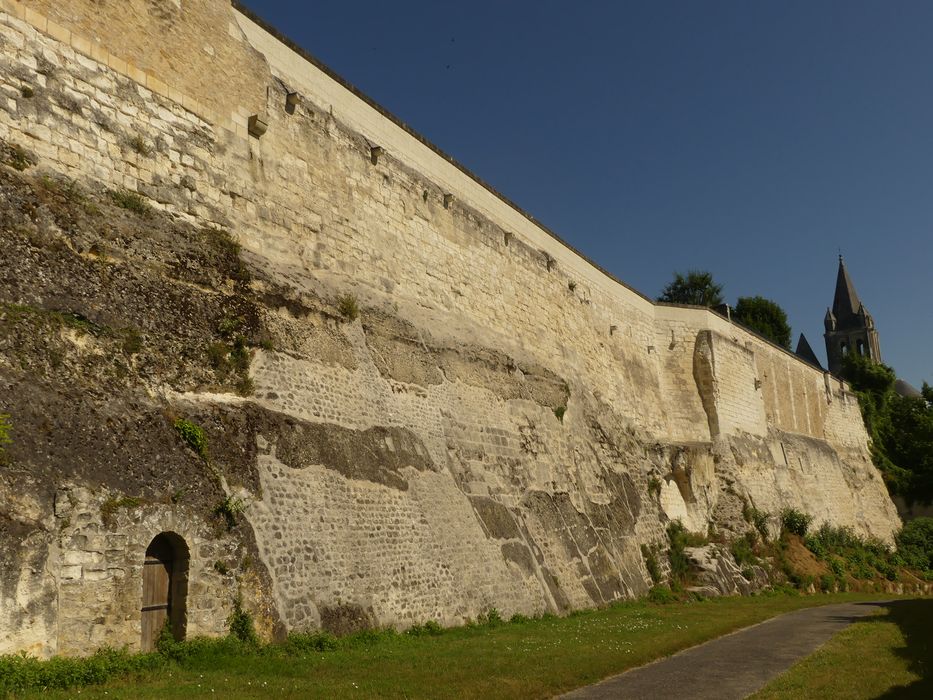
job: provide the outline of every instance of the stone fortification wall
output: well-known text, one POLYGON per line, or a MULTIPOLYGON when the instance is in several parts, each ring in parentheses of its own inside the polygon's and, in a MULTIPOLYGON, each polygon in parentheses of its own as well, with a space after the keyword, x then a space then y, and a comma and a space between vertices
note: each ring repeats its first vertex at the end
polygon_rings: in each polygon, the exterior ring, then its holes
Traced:
MULTIPOLYGON (((138 372, 138 396, 163 408, 211 417, 211 440, 237 439, 238 448, 210 464, 212 491, 243 504, 239 530, 219 534, 209 509, 156 499, 105 524, 87 505, 81 533, 68 530, 51 500, 35 504, 35 516, 15 521, 33 537, 30 553, 43 561, 29 587, 0 584, 0 623, 16 631, 0 652, 29 647, 46 653, 138 639, 139 564, 147 541, 164 529, 181 534, 192 548, 188 631, 217 633, 238 590, 271 631, 464 620, 495 606, 505 614, 568 610, 643 593, 651 585, 641 546, 664 547, 666 523, 680 517, 691 529, 741 531, 744 502, 773 513, 788 505, 889 540, 899 520, 869 457, 858 407, 846 388, 776 347, 707 310, 656 305, 600 270, 457 166, 222 0, 172 3, 0 1, 0 138, 35 154, 38 174, 68 176, 93 193, 105 189, 140 193, 153 209, 153 226, 217 227, 237 237, 251 282, 177 287, 220 301, 237 298, 264 340, 250 350, 248 397, 234 398, 203 382, 138 372), (341 317, 339 300, 350 295, 360 309, 359 319, 341 317), (269 125, 260 139, 245 133, 252 113, 269 125)), ((119 313, 89 292, 40 291, 8 281, 3 302, 70 310, 103 326, 119 313)), ((101 502, 120 482, 107 466, 74 474, 63 464, 60 477, 81 502, 101 502)), ((0 376, 12 386, 46 383, 5 361, 0 376)), ((76 248, 65 225, 60 256, 100 254, 76 248)), ((13 521, 17 498, 11 490, 4 513, 13 521)), ((181 363, 201 361, 208 339, 181 363)), ((119 244, 105 262, 120 268, 119 244)))

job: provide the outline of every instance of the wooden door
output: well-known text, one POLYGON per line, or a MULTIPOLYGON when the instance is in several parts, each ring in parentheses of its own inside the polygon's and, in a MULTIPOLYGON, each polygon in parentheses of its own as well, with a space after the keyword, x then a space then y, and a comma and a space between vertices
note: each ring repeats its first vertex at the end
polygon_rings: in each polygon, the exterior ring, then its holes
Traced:
POLYGON ((166 537, 160 535, 154 539, 147 550, 143 570, 143 591, 141 612, 142 626, 142 634, 141 645, 144 652, 154 650, 159 635, 166 620, 170 618, 171 610, 172 571, 174 555, 172 546, 166 537))

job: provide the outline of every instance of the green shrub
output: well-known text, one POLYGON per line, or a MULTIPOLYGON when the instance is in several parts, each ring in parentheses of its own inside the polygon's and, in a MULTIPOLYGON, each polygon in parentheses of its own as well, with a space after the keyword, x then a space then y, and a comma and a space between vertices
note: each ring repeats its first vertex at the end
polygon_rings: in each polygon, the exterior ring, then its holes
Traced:
POLYGON ((240 379, 235 385, 236 393, 243 397, 248 397, 253 395, 255 391, 255 385, 253 379, 247 376, 240 379))
POLYGON ((147 156, 150 154, 150 150, 141 136, 136 135, 129 140, 129 147, 139 155, 147 156))
POLYGON ((28 85, 24 85, 21 89, 21 94, 23 97, 28 99, 34 97, 35 93, 33 88, 28 85))
POLYGON ((743 507, 743 516, 747 523, 752 524, 764 542, 768 541, 769 536, 768 525, 769 515, 766 511, 761 511, 747 503, 743 507))
MULTIPOLYGON (((246 338, 237 334, 230 344, 218 340, 207 345, 207 353, 209 361, 219 379, 225 382, 231 379, 231 374, 238 378, 234 385, 238 394, 242 396, 251 396, 254 390, 254 385, 249 373, 252 357, 246 338)), ((228 336, 240 327, 243 319, 231 319, 225 318, 218 325, 218 331, 223 335, 228 336)))
POLYGON ((689 563, 685 551, 685 547, 701 546, 708 543, 708 539, 702 535, 689 532, 678 519, 669 524, 667 532, 670 543, 668 554, 671 567, 671 577, 677 583, 685 583, 688 577, 689 569, 689 563))
POLYGON ((803 540, 808 549, 821 559, 828 563, 835 577, 843 579, 847 570, 856 579, 869 579, 880 576, 892 581, 897 579, 897 566, 904 561, 900 553, 891 552, 887 546, 879 540, 861 537, 850 527, 835 527, 825 523, 803 540))
POLYGON ((143 345, 143 341, 141 333, 136 328, 128 328, 123 331, 124 335, 124 339, 122 345, 122 349, 125 354, 130 356, 139 353, 143 345))
POLYGON ((0 697, 32 690, 43 690, 64 689, 103 683, 115 677, 161 669, 165 664, 165 658, 158 654, 131 654, 125 649, 103 648, 88 657, 79 658, 69 657, 57 657, 44 661, 23 654, 0 656, 0 697))
POLYGON ((806 536, 809 527, 813 517, 793 508, 785 508, 781 513, 781 521, 783 530, 802 537, 806 536))
POLYGON ((234 608, 227 620, 230 636, 243 643, 251 647, 259 647, 259 640, 255 631, 254 622, 251 614, 242 608, 242 601, 239 597, 234 600, 234 608))
POLYGON ((212 342, 207 347, 207 353, 210 364, 220 374, 224 375, 229 371, 228 362, 230 351, 229 347, 224 342, 212 342))
POLYGON ((656 496, 660 496, 662 489, 662 483, 660 479, 655 476, 651 476, 647 481, 648 489, 649 493, 653 494, 656 496))
POLYGON ((359 308, 358 303, 355 297, 350 294, 339 297, 337 306, 340 314, 349 321, 355 321, 359 316, 359 308))
POLYGON ((72 312, 53 311, 47 313, 50 317, 58 321, 63 325, 78 331, 82 334, 92 334, 97 335, 101 332, 102 328, 80 313, 72 312))
POLYGON ((217 227, 212 226, 201 229, 201 232, 205 239, 205 243, 216 251, 226 263, 228 276, 238 282, 249 282, 251 275, 241 256, 241 246, 228 230, 217 227))
POLYGON ((364 647, 368 647, 397 638, 399 636, 397 631, 392 628, 381 628, 377 629, 366 629, 344 637, 339 640, 340 647, 350 649, 364 647))
POLYGON ((246 340, 243 336, 237 336, 234 340, 232 349, 230 352, 230 362, 233 369, 237 372, 242 374, 248 372, 251 361, 249 349, 247 345, 246 340))
POLYGON ((525 624, 531 622, 532 618, 520 613, 515 613, 509 620, 509 624, 525 624))
POLYGON ((241 317, 224 317, 217 323, 217 331, 221 336, 228 337, 233 335, 243 327, 245 320, 241 317))
MULTIPOLYGON (((73 180, 64 177, 54 178, 44 175, 37 181, 41 187, 48 192, 59 196, 67 202, 81 208, 89 215, 100 215, 100 210, 96 203, 92 201, 78 183, 73 180)), ((95 252, 95 246, 91 247, 91 253, 95 252)))
POLYGON ((566 411, 566 406, 560 406, 553 409, 554 414, 561 423, 563 423, 563 419, 566 411))
POLYGON ((314 633, 293 633, 288 634, 287 638, 282 646, 282 650, 287 654, 294 655, 306 655, 310 653, 317 653, 336 650, 338 647, 338 640, 331 634, 322 632, 314 633))
POLYGON ((866 543, 848 526, 835 527, 827 523, 823 523, 816 531, 805 538, 805 545, 819 557, 824 558, 829 554, 852 549, 862 549, 866 543))
POLYGON ((835 586, 836 580, 834 575, 830 573, 822 574, 819 580, 819 587, 821 591, 825 593, 832 592, 835 586))
POLYGON ((757 557, 754 552, 754 547, 756 543, 756 536, 754 532, 747 532, 744 536, 733 541, 730 548, 733 556, 736 562, 740 567, 757 562, 757 557))
POLYGON ((0 140, 0 162, 1 162, 19 171, 23 171, 36 163, 36 158, 18 144, 10 144, 0 140))
POLYGON ((484 626, 495 627, 503 624, 504 622, 498 610, 494 607, 489 609, 485 612, 479 615, 477 622, 480 625, 484 626))
POLYGON ((110 497, 100 506, 101 518, 104 524, 108 526, 112 524, 114 516, 121 509, 131 509, 139 507, 143 502, 141 498, 123 496, 121 497, 110 497))
POLYGON ((223 500, 214 508, 213 513, 218 516, 223 517, 230 529, 236 525, 236 517, 244 511, 246 505, 242 499, 232 496, 228 496, 223 500))
POLYGON ((175 421, 174 428, 183 441, 197 454, 206 460, 208 457, 208 447, 206 435, 201 427, 189 420, 180 418, 175 421))
POLYGON ((641 552, 645 562, 645 565, 653 584, 658 584, 661 580, 661 574, 660 567, 653 549, 643 544, 641 547, 641 552))
POLYGON ((254 652, 256 648, 242 642, 237 638, 231 635, 218 638, 195 637, 179 642, 167 637, 158 649, 161 655, 183 666, 193 664, 204 664, 219 661, 234 656, 240 656, 254 652))
POLYGON ((444 633, 444 628, 437 622, 433 620, 429 620, 420 625, 416 625, 406 630, 406 634, 412 636, 437 636, 444 633))
POLYGON ((158 652, 167 657, 171 658, 176 646, 178 643, 174 636, 170 620, 166 618, 161 629, 155 645, 158 652))
POLYGON ((125 190, 108 190, 107 194, 116 205, 144 217, 149 217, 152 213, 152 208, 139 194, 125 190))
POLYGON ((902 529, 896 536, 897 554, 907 566, 925 572, 933 570, 933 518, 924 517, 912 520, 906 523, 902 529))
POLYGON ((772 596, 775 595, 798 596, 801 594, 791 583, 780 583, 778 584, 774 584, 769 591, 764 592, 763 595, 768 595, 772 596))
POLYGON ((889 581, 897 581, 899 578, 899 574, 896 566, 891 561, 883 561, 876 565, 876 570, 885 578, 889 581))
POLYGON ((4 445, 12 444, 13 441, 10 435, 13 429, 9 414, 0 414, 0 453, 4 453, 4 445))
POLYGON ((662 585, 654 585, 649 591, 646 599, 650 602, 658 604, 667 604, 677 602, 679 600, 677 596, 668 586, 662 585))

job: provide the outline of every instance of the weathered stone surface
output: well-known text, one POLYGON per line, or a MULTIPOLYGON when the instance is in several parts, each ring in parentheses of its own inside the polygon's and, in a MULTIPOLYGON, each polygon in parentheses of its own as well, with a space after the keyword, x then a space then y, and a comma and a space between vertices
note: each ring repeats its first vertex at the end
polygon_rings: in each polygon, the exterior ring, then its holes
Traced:
MULTIPOLYGON (((651 582, 640 546, 665 549, 665 525, 678 518, 691 530, 741 532, 744 505, 774 513, 787 506, 889 540, 899 521, 870 457, 857 403, 847 387, 707 310, 656 305, 608 276, 222 0, 200 0, 161 10, 153 4, 0 0, 0 233, 0 413, 11 413, 14 432, 0 477, 0 650, 82 654, 99 645, 139 645, 140 570, 146 547, 159 531, 177 532, 191 549, 188 632, 219 635, 237 594, 256 615, 266 637, 292 630, 464 621, 495 607, 505 615, 587 607, 646 592, 651 582), (202 427, 208 446, 199 457, 173 427, 181 417, 202 427), (252 113, 269 120, 260 142, 245 132, 252 113)), ((742 589, 721 553, 707 557, 719 591, 742 589)))
POLYGON ((716 544, 709 544, 701 547, 687 547, 685 551, 696 585, 687 589, 709 597, 725 595, 748 595, 769 585, 768 576, 761 566, 750 566, 743 570, 736 563, 731 553, 726 547, 716 544))

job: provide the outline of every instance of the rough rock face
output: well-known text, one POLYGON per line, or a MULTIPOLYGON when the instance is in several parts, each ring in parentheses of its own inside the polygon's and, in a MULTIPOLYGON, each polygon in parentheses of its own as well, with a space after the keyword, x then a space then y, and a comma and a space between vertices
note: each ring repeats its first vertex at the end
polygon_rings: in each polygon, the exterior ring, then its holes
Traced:
POLYGON ((656 305, 600 271, 465 173, 221 0, 198 0, 164 13, 131 2, 99 21, 97 2, 73 0, 66 14, 55 2, 0 3, 0 410, 14 426, 0 476, 0 652, 82 653, 102 644, 140 646, 143 563, 149 543, 163 531, 185 543, 186 633, 220 634, 236 596, 256 615, 266 636, 296 630, 464 621, 496 606, 504 615, 575 609, 643 594, 651 583, 641 549, 664 550, 666 524, 678 518, 691 530, 742 533, 748 506, 774 514, 787 505, 889 540, 898 517, 869 458, 857 404, 845 386, 707 310, 656 305), (229 76, 241 68, 234 90, 202 97, 204 70, 229 76), (168 32, 176 54, 198 53, 197 65, 165 60, 157 38, 168 32), (260 111, 269 128, 261 138, 248 134, 248 118, 260 111))
POLYGON ((727 548, 718 544, 708 544, 701 547, 686 547, 685 552, 696 584, 687 589, 711 598, 726 595, 749 595, 770 585, 767 573, 761 566, 750 566, 745 569, 740 568, 727 548))

